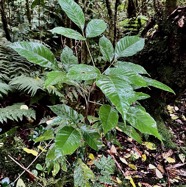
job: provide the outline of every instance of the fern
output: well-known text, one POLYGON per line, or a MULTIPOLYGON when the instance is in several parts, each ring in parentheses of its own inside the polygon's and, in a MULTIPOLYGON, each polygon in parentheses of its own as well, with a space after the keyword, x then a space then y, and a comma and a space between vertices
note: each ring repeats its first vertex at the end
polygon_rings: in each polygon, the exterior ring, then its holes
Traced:
POLYGON ((17 54, 15 51, 8 47, 6 45, 0 45, 0 79, 4 80, 8 80, 8 81, 15 77, 19 76, 24 74, 25 75, 29 76, 31 72, 39 72, 37 71, 42 69, 36 65, 34 65, 29 62, 24 58, 17 54))
POLYGON ((11 92, 11 88, 10 85, 7 84, 3 82, 0 82, 0 98, 4 97, 3 96, 3 95, 7 95, 10 90, 11 92))
POLYGON ((23 116, 25 116, 25 117, 34 119, 36 118, 35 113, 35 111, 31 109, 28 109, 24 107, 21 107, 25 104, 21 103, 18 103, 10 106, 8 106, 4 108, 0 108, 0 123, 4 123, 5 122, 7 123, 8 120, 18 121, 23 119, 23 116))
POLYGON ((39 89, 43 90, 43 80, 37 77, 38 78, 34 78, 23 75, 16 77, 11 80, 9 84, 12 86, 13 86, 20 91, 24 91, 31 95, 32 96, 34 96, 39 89))

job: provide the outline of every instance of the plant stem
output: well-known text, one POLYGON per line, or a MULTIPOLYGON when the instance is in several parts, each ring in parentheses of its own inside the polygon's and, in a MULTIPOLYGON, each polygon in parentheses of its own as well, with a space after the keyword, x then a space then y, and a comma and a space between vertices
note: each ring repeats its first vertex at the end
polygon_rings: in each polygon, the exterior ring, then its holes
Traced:
MULTIPOLYGON (((95 64, 91 53, 90 50, 87 40, 85 40, 85 43, 89 54, 94 67, 95 67, 95 64)), ((85 35, 83 31, 82 32, 82 33, 85 38, 85 35)))

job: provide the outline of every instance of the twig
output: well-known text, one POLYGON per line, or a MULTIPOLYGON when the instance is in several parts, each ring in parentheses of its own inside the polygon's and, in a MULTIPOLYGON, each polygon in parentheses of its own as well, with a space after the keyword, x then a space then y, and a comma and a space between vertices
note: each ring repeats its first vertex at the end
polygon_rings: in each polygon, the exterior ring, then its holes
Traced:
MULTIPOLYGON (((27 169, 29 168, 26 168, 12 157, 9 155, 8 156, 9 158, 22 168, 24 171, 25 173, 25 171, 31 175, 33 175, 33 173, 32 172, 27 169)), ((37 176, 36 178, 38 179, 37 176)))
POLYGON ((108 152, 113 159, 116 165, 123 175, 125 178, 125 174, 121 166, 117 160, 116 159, 114 155, 109 152, 111 151, 108 151, 108 152))
MULTIPOLYGON (((14 183, 24 174, 26 170, 28 170, 31 166, 38 158, 43 152, 42 150, 34 159, 29 165, 30 166, 26 166, 28 167, 24 169, 27 169, 25 170, 15 179, 13 183, 14 183)), ((52 140, 43 148, 45 149, 50 146, 50 145, 53 140, 52 140)), ((33 174, 32 173, 32 175, 33 175, 33 174)))

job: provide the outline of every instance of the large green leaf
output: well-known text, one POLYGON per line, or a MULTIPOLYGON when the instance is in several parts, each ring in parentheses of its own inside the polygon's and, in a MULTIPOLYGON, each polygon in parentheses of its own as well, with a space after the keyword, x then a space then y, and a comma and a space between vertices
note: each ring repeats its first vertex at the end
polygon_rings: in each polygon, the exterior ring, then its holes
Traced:
POLYGON ((12 48, 22 56, 26 58, 29 61, 35 64, 37 64, 43 67, 54 69, 58 68, 57 67, 57 62, 54 55, 47 47, 40 43, 34 42, 16 42, 12 44, 10 44, 11 49, 12 48))
POLYGON ((78 159, 78 163, 77 161, 76 166, 74 172, 74 187, 91 187, 90 182, 90 180, 93 181, 95 180, 95 176, 91 169, 84 163, 83 163, 81 159, 78 159))
POLYGON ((71 80, 67 77, 65 72, 59 71, 52 71, 48 73, 47 76, 46 80, 45 81, 45 87, 51 86, 54 85, 61 83, 61 84, 63 83, 67 83, 65 84, 71 85, 78 86, 78 85, 75 81, 71 80))
POLYGON ((117 77, 102 76, 99 80, 96 81, 97 86, 101 89, 104 94, 109 98, 112 103, 113 104, 115 105, 117 109, 121 114, 125 122, 125 117, 126 113, 129 108, 130 104, 131 104, 135 101, 134 96, 135 98, 135 92, 134 92, 132 87, 126 82, 125 82, 117 77))
POLYGON ((73 54, 73 50, 71 49, 67 46, 65 46, 65 47, 62 51, 60 58, 63 66, 64 66, 67 71, 69 71, 67 70, 75 64, 78 64, 78 58, 73 54))
POLYGON ((111 41, 104 36, 102 36, 99 41, 99 44, 100 50, 103 56, 105 61, 107 61, 111 62, 114 56, 114 49, 112 44, 111 41))
POLYGON ((135 54, 143 49, 145 40, 141 38, 140 38, 137 36, 127 36, 123 38, 118 41, 116 45, 115 52, 115 58, 126 57, 131 56, 135 54))
POLYGON ((159 134, 155 120, 145 111, 140 107, 136 106, 137 107, 130 107, 130 108, 127 113, 127 117, 126 119, 130 124, 131 125, 135 128, 141 132, 145 134, 149 134, 154 136, 161 140, 162 139, 160 134, 159 134))
POLYGON ((132 71, 138 74, 148 74, 146 70, 141 66, 140 65, 129 62, 123 61, 118 61, 113 65, 116 67, 121 68, 126 71, 132 71))
POLYGON ((118 115, 117 111, 113 109, 110 105, 102 105, 99 110, 99 116, 101 120, 103 129, 105 134, 109 131, 113 129, 115 126, 116 128, 116 126, 118 122, 118 115))
POLYGON ((68 77, 71 79, 76 80, 91 80, 95 79, 101 74, 98 68, 94 67, 90 65, 82 64, 77 64, 79 65, 75 65, 71 68, 70 68, 68 73, 67 76, 68 77))
POLYGON ((64 120, 65 120, 65 119, 70 121, 71 122, 76 123, 83 119, 83 116, 82 115, 77 113, 78 112, 74 110, 70 107, 64 104, 57 104, 59 105, 54 105, 49 107, 53 112, 64 120))
POLYGON ((83 138, 86 144, 87 144, 93 149, 97 151, 98 151, 101 146, 101 142, 99 141, 100 135, 93 129, 91 129, 86 126, 82 126, 81 129, 83 136, 83 138))
POLYGON ((72 29, 63 27, 57 27, 53 28, 52 30, 49 30, 53 33, 59 34, 68 38, 74 39, 77 40, 85 40, 85 38, 78 32, 72 29))
POLYGON ((174 94, 176 93, 171 89, 171 88, 164 84, 156 80, 150 78, 144 77, 145 81, 147 82, 148 86, 154 86, 152 87, 158 88, 162 90, 170 92, 174 94))
POLYGON ((55 142, 55 146, 56 150, 61 152, 63 156, 64 155, 70 155, 80 146, 81 142, 81 136, 79 132, 74 128, 70 126, 65 126, 57 132, 55 142))
POLYGON ((91 38, 96 37, 100 35, 106 30, 107 26, 107 25, 103 20, 99 19, 93 19, 87 24, 86 31, 86 36, 87 38, 91 38))
POLYGON ((132 126, 126 125, 123 123, 118 123, 118 125, 119 129, 123 131, 126 135, 137 141, 138 143, 142 143, 142 140, 140 135, 139 134, 132 126))
POLYGON ((82 31, 84 29, 85 19, 84 14, 80 6, 75 2, 73 1, 75 0, 58 0, 59 3, 62 9, 67 15, 77 26, 81 28, 82 31))
POLYGON ((137 87, 147 87, 147 84, 143 77, 135 72, 135 71, 123 69, 122 67, 119 67, 115 68, 108 68, 105 73, 106 74, 113 77, 117 77, 123 80, 124 81, 128 82, 128 83, 137 87))

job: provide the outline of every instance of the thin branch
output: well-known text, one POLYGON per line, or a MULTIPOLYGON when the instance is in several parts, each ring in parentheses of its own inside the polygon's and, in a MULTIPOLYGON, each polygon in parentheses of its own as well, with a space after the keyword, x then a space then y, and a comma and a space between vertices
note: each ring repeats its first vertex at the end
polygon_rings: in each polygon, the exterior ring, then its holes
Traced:
MULTIPOLYGON (((26 170, 25 170, 15 179, 13 183, 15 183, 25 172, 25 171, 29 169, 32 165, 39 157, 43 152, 42 150, 34 159, 29 165, 26 169, 25 167, 26 170)), ((50 146, 53 140, 52 140, 43 148, 45 149, 50 146)), ((32 173, 32 175, 33 175, 33 174, 32 173)))

